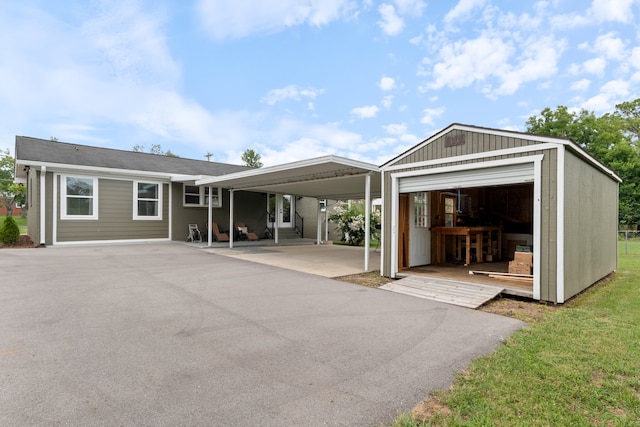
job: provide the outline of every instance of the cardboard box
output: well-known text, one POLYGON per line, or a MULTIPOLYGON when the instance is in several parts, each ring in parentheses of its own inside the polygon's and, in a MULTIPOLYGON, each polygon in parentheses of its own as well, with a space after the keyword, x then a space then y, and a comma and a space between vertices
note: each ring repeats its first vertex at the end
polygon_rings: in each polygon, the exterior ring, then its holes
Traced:
POLYGON ((516 274, 531 275, 532 273, 532 264, 527 262, 515 261, 510 261, 509 264, 509 273, 512 274, 516 274))
POLYGON ((531 266, 533 263, 533 253, 531 252, 521 252, 517 251, 515 252, 514 253, 514 261, 522 262, 525 263, 529 263, 531 266))

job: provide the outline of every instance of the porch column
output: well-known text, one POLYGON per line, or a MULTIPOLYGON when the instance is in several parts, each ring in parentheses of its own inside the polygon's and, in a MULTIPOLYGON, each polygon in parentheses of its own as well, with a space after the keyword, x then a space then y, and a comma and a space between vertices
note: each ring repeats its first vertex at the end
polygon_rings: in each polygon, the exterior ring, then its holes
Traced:
POLYGON ((279 229, 280 219, 281 215, 282 203, 282 194, 275 193, 275 207, 274 211, 275 217, 274 244, 278 245, 279 229))
POLYGON ((365 253, 364 268, 365 272, 369 272, 370 238, 370 231, 371 223, 370 225, 371 207, 371 188, 370 190, 371 182, 371 174, 367 174, 365 178, 365 253))
POLYGON ((322 227, 321 206, 320 199, 317 199, 317 245, 321 244, 322 227))
POLYGON ((325 199, 325 215, 324 219, 325 225, 325 241, 329 242, 329 232, 328 227, 329 223, 328 216, 329 216, 328 209, 329 209, 328 204, 328 199, 325 199))
POLYGON ((208 240, 208 246, 211 247, 212 245, 212 188, 210 185, 208 188, 209 193, 208 202, 208 220, 207 218, 208 224, 207 228, 208 240))
MULTIPOLYGON (((46 241, 46 211, 45 207, 46 203, 46 166, 41 166, 40 175, 40 208, 39 206, 40 214, 40 244, 45 245, 46 241)), ((53 216, 54 222, 56 217, 56 213, 54 211, 53 216)), ((56 236, 53 236, 53 241, 56 241, 56 236)), ((61 183, 61 185, 66 185, 66 183, 61 183)), ((55 187, 55 181, 54 183, 54 189, 55 187)))
POLYGON ((234 196, 235 190, 231 189, 229 189, 230 196, 229 199, 229 248, 233 248, 234 230, 234 196))

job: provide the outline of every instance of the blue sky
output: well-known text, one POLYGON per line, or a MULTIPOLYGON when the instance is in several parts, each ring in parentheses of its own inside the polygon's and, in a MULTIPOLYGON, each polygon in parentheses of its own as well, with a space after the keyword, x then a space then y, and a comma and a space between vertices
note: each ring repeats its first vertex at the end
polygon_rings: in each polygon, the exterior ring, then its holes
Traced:
POLYGON ((14 149, 15 134, 127 150, 136 145, 158 144, 182 157, 200 159, 209 151, 215 161, 240 163, 240 154, 249 147, 261 154, 265 166, 330 154, 380 164, 454 122, 523 131, 527 118, 558 104, 603 114, 614 109, 616 103, 640 98, 640 0, 549 0, 545 1, 479 0, 440 1, 432 0, 181 0, 112 0, 106 1, 25 0, 3 2, 0 18, 0 149, 14 149))

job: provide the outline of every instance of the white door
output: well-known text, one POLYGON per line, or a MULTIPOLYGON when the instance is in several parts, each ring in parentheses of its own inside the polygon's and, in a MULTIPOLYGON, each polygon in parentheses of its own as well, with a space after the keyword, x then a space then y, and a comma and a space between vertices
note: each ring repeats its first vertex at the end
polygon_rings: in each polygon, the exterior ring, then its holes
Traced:
POLYGON ((409 198, 410 210, 409 226, 410 238, 409 259, 410 267, 426 265, 431 263, 431 249, 430 214, 429 209, 430 205, 431 193, 427 192, 419 192, 415 193, 411 193, 409 198))
POLYGON ((290 195, 278 195, 277 199, 278 199, 279 226, 283 228, 292 228, 294 223, 294 218, 295 212, 294 201, 295 199, 290 195))

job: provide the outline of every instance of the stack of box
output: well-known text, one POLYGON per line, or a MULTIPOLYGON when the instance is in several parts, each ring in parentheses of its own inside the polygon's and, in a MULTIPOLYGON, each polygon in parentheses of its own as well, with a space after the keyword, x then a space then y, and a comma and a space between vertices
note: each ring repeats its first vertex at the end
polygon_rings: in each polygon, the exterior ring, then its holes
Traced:
POLYGON ((514 274, 532 275, 533 257, 533 252, 526 252, 516 251, 514 254, 514 260, 509 262, 509 273, 514 274))

